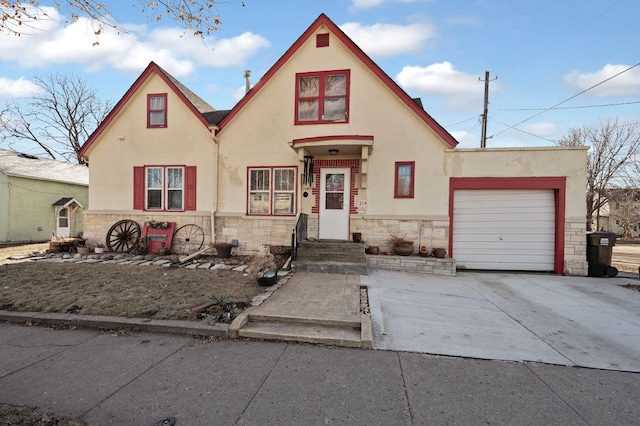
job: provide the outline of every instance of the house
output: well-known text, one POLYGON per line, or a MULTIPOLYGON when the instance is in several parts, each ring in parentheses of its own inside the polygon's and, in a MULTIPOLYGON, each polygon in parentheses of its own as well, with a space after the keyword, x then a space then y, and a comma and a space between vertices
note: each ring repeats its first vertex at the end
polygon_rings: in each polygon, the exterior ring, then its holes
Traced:
POLYGON ((176 221, 177 225, 192 223, 204 228, 207 242, 237 242, 239 251, 254 252, 266 245, 288 244, 300 214, 308 215, 307 236, 322 239, 349 240, 353 232, 360 232, 365 243, 388 248, 390 236, 403 237, 429 249, 443 246, 463 268, 548 271, 586 276, 584 183, 586 170, 586 148, 456 149, 457 141, 384 72, 323 13, 229 112, 214 110, 153 62, 148 66, 80 151, 89 160, 91 204, 85 214, 86 236, 102 240, 112 224, 120 219, 176 221))
POLYGON ((49 240, 53 234, 59 237, 76 236, 83 231, 83 210, 88 203, 89 170, 85 166, 44 158, 8 150, 0 149, 0 242, 35 242, 49 240))
POLYGON ((636 188, 612 188, 607 190, 605 195, 607 200, 600 209, 598 209, 594 215, 592 229, 597 230, 612 232, 626 239, 631 239, 640 237, 640 190, 636 188))

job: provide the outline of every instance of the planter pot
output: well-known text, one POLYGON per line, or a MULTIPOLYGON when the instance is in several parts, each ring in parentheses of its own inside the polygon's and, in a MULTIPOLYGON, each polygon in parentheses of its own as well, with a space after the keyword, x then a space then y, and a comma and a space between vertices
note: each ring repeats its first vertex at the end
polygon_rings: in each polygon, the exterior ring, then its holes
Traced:
POLYGON ((90 253, 90 249, 87 247, 77 247, 77 253, 81 255, 87 255, 90 253))
POLYGON ((277 283, 277 273, 274 271, 267 271, 264 275, 257 280, 260 286, 269 286, 273 285, 277 283))
POLYGON ((438 258, 445 258, 446 256, 446 249, 442 248, 435 248, 433 251, 435 257, 438 258))
POLYGON ((366 254, 374 255, 378 255, 380 252, 380 251, 379 247, 375 246, 370 246, 365 250, 366 254))
POLYGON ((353 242, 360 243, 362 240, 362 233, 358 232, 354 232, 353 234, 352 232, 352 238, 353 242))
POLYGON ((230 244, 216 244, 215 247, 216 249, 217 257, 222 258, 227 258, 231 257, 231 251, 233 246, 230 244))
POLYGON ((414 247, 413 242, 406 242, 404 243, 395 244, 394 247, 394 253, 397 255, 404 256, 408 256, 412 254, 414 250, 414 247))

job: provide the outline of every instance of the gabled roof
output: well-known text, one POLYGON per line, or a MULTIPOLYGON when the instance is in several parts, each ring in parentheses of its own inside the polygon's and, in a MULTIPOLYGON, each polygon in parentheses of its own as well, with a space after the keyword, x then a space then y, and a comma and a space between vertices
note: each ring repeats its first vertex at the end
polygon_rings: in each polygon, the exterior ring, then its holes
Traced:
POLYGON ((80 155, 84 155, 89 148, 115 118, 120 111, 134 95, 143 84, 151 75, 156 74, 165 81, 165 82, 184 103, 197 117, 205 127, 217 124, 215 121, 210 121, 211 113, 216 112, 214 108, 180 82, 174 77, 162 68, 152 61, 137 79, 94 132, 80 150, 80 155))
POLYGON ((324 25, 366 66, 395 94, 437 134, 445 143, 454 148, 458 143, 453 136, 438 123, 422 108, 421 103, 414 100, 348 37, 339 27, 324 14, 321 14, 273 66, 267 72, 259 81, 236 105, 223 119, 218 125, 218 132, 223 129, 279 70, 316 31, 320 27, 324 25))
POLYGON ((0 172, 7 176, 58 182, 88 186, 89 182, 89 174, 88 167, 81 165, 50 159, 42 158, 31 155, 8 150, 0 149, 0 172))
POLYGON ((54 207, 58 207, 65 208, 73 204, 75 204, 81 208, 85 208, 84 207, 76 198, 68 197, 63 197, 51 205, 54 207))

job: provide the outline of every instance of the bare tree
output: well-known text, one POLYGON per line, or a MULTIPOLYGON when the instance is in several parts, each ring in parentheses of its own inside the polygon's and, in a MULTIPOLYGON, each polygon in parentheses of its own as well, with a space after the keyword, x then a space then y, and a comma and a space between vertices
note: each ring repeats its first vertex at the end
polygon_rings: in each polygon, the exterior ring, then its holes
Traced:
MULTIPOLYGON (((159 21, 167 19, 177 22, 186 30, 192 30, 195 35, 203 36, 217 30, 221 24, 220 17, 216 11, 216 6, 221 0, 139 0, 130 2, 133 8, 138 6, 140 13, 145 14, 147 19, 154 21, 159 21)), ((41 5, 39 0, 0 0, 0 33, 5 32, 17 35, 28 33, 36 27, 38 21, 51 19, 47 12, 45 5, 41 5)), ((66 6, 70 14, 70 21, 75 22, 81 17, 87 17, 95 26, 94 30, 96 35, 100 34, 105 26, 113 28, 120 32, 128 32, 116 17, 112 15, 106 2, 91 0, 66 0, 53 3, 52 7, 59 9, 66 6)))
POLYGON ((585 126, 581 128, 571 128, 566 135, 555 143, 559 146, 589 146, 587 170, 586 195, 587 229, 592 231, 594 214, 596 229, 599 229, 599 211, 608 201, 606 189, 619 182, 625 174, 627 168, 633 166, 637 156, 640 152, 640 130, 637 123, 620 123, 616 120, 611 122, 600 123, 600 127, 593 127, 585 126))
POLYGON ((38 145, 45 155, 54 158, 63 158, 69 161, 84 164, 84 159, 77 154, 90 135, 104 119, 111 109, 111 103, 100 99, 94 90, 88 87, 86 81, 74 75, 56 73, 44 78, 36 77, 34 81, 41 91, 23 103, 16 101, 7 104, 4 110, 0 112, 0 136, 9 147, 18 142, 30 142, 38 145))
POLYGON ((634 232, 640 220, 640 190, 636 187, 625 187, 623 188, 613 188, 607 191, 607 195, 609 202, 609 212, 610 220, 615 221, 614 223, 621 228, 623 239, 630 239, 634 237, 634 232))

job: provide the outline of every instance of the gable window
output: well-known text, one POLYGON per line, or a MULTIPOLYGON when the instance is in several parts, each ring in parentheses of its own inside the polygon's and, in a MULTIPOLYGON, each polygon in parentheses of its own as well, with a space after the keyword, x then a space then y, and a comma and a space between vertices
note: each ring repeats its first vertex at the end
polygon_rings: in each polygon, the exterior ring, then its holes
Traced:
POLYGON ((414 198, 414 184, 415 162, 395 162, 395 181, 394 198, 414 198))
POLYGON ((147 95, 147 128, 163 128, 167 127, 167 93, 163 94, 151 94, 147 95))
POLYGON ((148 166, 146 167, 134 167, 134 209, 139 210, 164 211, 176 211, 195 210, 196 170, 196 166, 148 166))
POLYGON ((266 168, 248 168, 248 203, 247 210, 248 214, 257 215, 291 215, 295 214, 296 201, 295 193, 296 189, 296 169, 284 167, 270 167, 266 168))
POLYGON ((309 124, 339 122, 348 122, 349 87, 350 73, 348 69, 340 71, 329 71, 309 73, 300 73, 296 75, 296 115, 295 124, 309 124))
POLYGON ((330 37, 329 33, 324 33, 320 34, 316 34, 316 46, 317 48, 324 47, 328 47, 330 43, 330 37))

